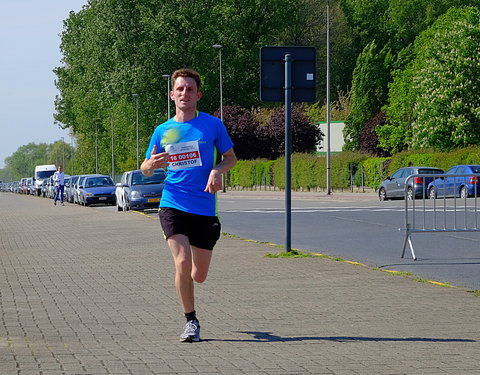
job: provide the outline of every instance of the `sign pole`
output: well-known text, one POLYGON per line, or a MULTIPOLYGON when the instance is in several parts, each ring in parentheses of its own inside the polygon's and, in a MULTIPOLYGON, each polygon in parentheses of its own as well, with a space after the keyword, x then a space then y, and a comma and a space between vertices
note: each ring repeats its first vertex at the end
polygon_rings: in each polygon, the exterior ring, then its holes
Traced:
POLYGON ((326 59, 326 101, 327 99, 326 108, 327 132, 326 136, 327 140, 326 145, 327 145, 326 154, 326 185, 327 195, 331 195, 331 161, 330 142, 331 138, 330 111, 330 19, 329 0, 327 0, 327 13, 326 17, 327 35, 326 46, 327 44, 326 59))
POLYGON ((286 54, 285 57, 285 128, 285 248, 286 252, 290 252, 291 248, 291 150, 292 146, 291 133, 291 106, 292 74, 291 75, 292 61, 291 54, 286 54))
POLYGON ((292 125, 291 102, 311 102, 315 100, 315 47, 287 46, 265 46, 260 49, 260 97, 261 101, 280 102, 284 101, 285 107, 285 249, 287 253, 291 251, 291 174, 292 152, 292 125))

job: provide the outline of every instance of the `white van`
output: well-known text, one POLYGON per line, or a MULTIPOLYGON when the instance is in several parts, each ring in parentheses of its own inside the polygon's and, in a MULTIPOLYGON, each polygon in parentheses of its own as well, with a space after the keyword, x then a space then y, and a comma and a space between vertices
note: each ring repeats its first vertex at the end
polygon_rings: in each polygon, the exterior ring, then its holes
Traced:
POLYGON ((43 181, 47 179, 53 175, 57 169, 55 165, 39 165, 35 167, 34 179, 35 181, 35 188, 37 196, 40 196, 42 192, 41 190, 43 181))

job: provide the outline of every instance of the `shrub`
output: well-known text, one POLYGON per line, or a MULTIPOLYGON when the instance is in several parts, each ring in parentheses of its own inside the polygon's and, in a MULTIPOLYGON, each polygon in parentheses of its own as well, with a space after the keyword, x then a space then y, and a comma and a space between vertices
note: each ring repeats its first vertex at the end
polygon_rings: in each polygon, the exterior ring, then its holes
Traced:
MULTIPOLYGON (((388 166, 386 162, 390 160, 390 158, 368 158, 362 163, 364 175, 364 185, 374 189, 377 189, 381 182, 386 178, 388 174, 387 170, 388 166)), ((356 180, 357 186, 361 184, 356 180)))
MULTIPOLYGON (((259 123, 251 113, 251 112, 237 105, 232 105, 230 106, 225 106, 223 112, 223 120, 231 138, 234 144, 234 148, 237 158, 245 160, 254 159, 262 156, 262 146, 257 137, 257 132, 259 127, 259 123)), ((214 115, 219 116, 218 111, 214 115)))
POLYGON ((375 130, 377 127, 385 124, 385 112, 380 111, 364 125, 364 127, 360 135, 360 152, 377 156, 382 157, 388 156, 388 153, 379 146, 379 142, 378 137, 375 130))
MULTIPOLYGON (((283 107, 278 107, 273 110, 271 118, 267 124, 259 127, 257 134, 262 143, 263 149, 262 157, 269 159, 274 159, 279 157, 285 153, 285 115, 283 107)), ((292 153, 296 152, 303 153, 311 153, 315 151, 317 143, 321 140, 322 133, 318 127, 310 123, 309 119, 301 112, 299 108, 294 106, 291 113, 292 119, 291 125, 292 131, 292 153)))

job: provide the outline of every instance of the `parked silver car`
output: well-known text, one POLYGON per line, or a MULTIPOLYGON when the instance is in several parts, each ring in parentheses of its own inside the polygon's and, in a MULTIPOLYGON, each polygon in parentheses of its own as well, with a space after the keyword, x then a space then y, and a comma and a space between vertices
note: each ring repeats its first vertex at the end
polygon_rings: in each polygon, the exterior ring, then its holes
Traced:
POLYGON ((84 177, 79 184, 77 192, 79 204, 84 206, 88 206, 92 204, 107 204, 114 205, 116 204, 115 193, 115 186, 113 181, 110 176, 106 175, 94 174, 96 175, 89 175, 84 177))
POLYGON ((166 174, 163 169, 155 169, 154 174, 149 177, 143 176, 140 170, 124 172, 120 183, 116 184, 117 211, 140 210, 151 208, 158 208, 163 191, 166 174))
POLYGON ((415 177, 408 180, 408 187, 407 184, 407 178, 412 175, 419 174, 429 174, 436 175, 445 173, 442 169, 430 167, 410 166, 408 167, 400 168, 382 182, 379 188, 379 198, 381 201, 389 199, 400 198, 404 198, 406 188, 407 190, 407 199, 413 199, 413 197, 420 198, 424 197, 428 198, 427 186, 435 178, 431 177, 415 177))

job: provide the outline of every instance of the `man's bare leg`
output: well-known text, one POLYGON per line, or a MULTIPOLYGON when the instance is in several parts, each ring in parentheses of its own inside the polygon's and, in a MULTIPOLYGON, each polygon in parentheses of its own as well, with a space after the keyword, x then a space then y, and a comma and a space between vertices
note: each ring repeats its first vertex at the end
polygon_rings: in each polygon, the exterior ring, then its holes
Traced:
POLYGON ((200 341, 200 326, 195 312, 194 295, 194 281, 201 283, 204 282, 207 276, 212 254, 212 250, 201 249, 190 245, 188 238, 184 235, 179 234, 169 237, 168 242, 170 248, 174 259, 176 271, 175 282, 177 294, 184 310, 185 316, 187 320, 184 331, 180 337, 180 341, 187 342, 200 341))
POLYGON ((191 312, 195 310, 194 301, 194 286, 192 276, 192 252, 188 238, 185 235, 177 234, 168 238, 167 242, 171 250, 175 265, 176 272, 175 277, 175 285, 177 294, 185 313, 191 312))

